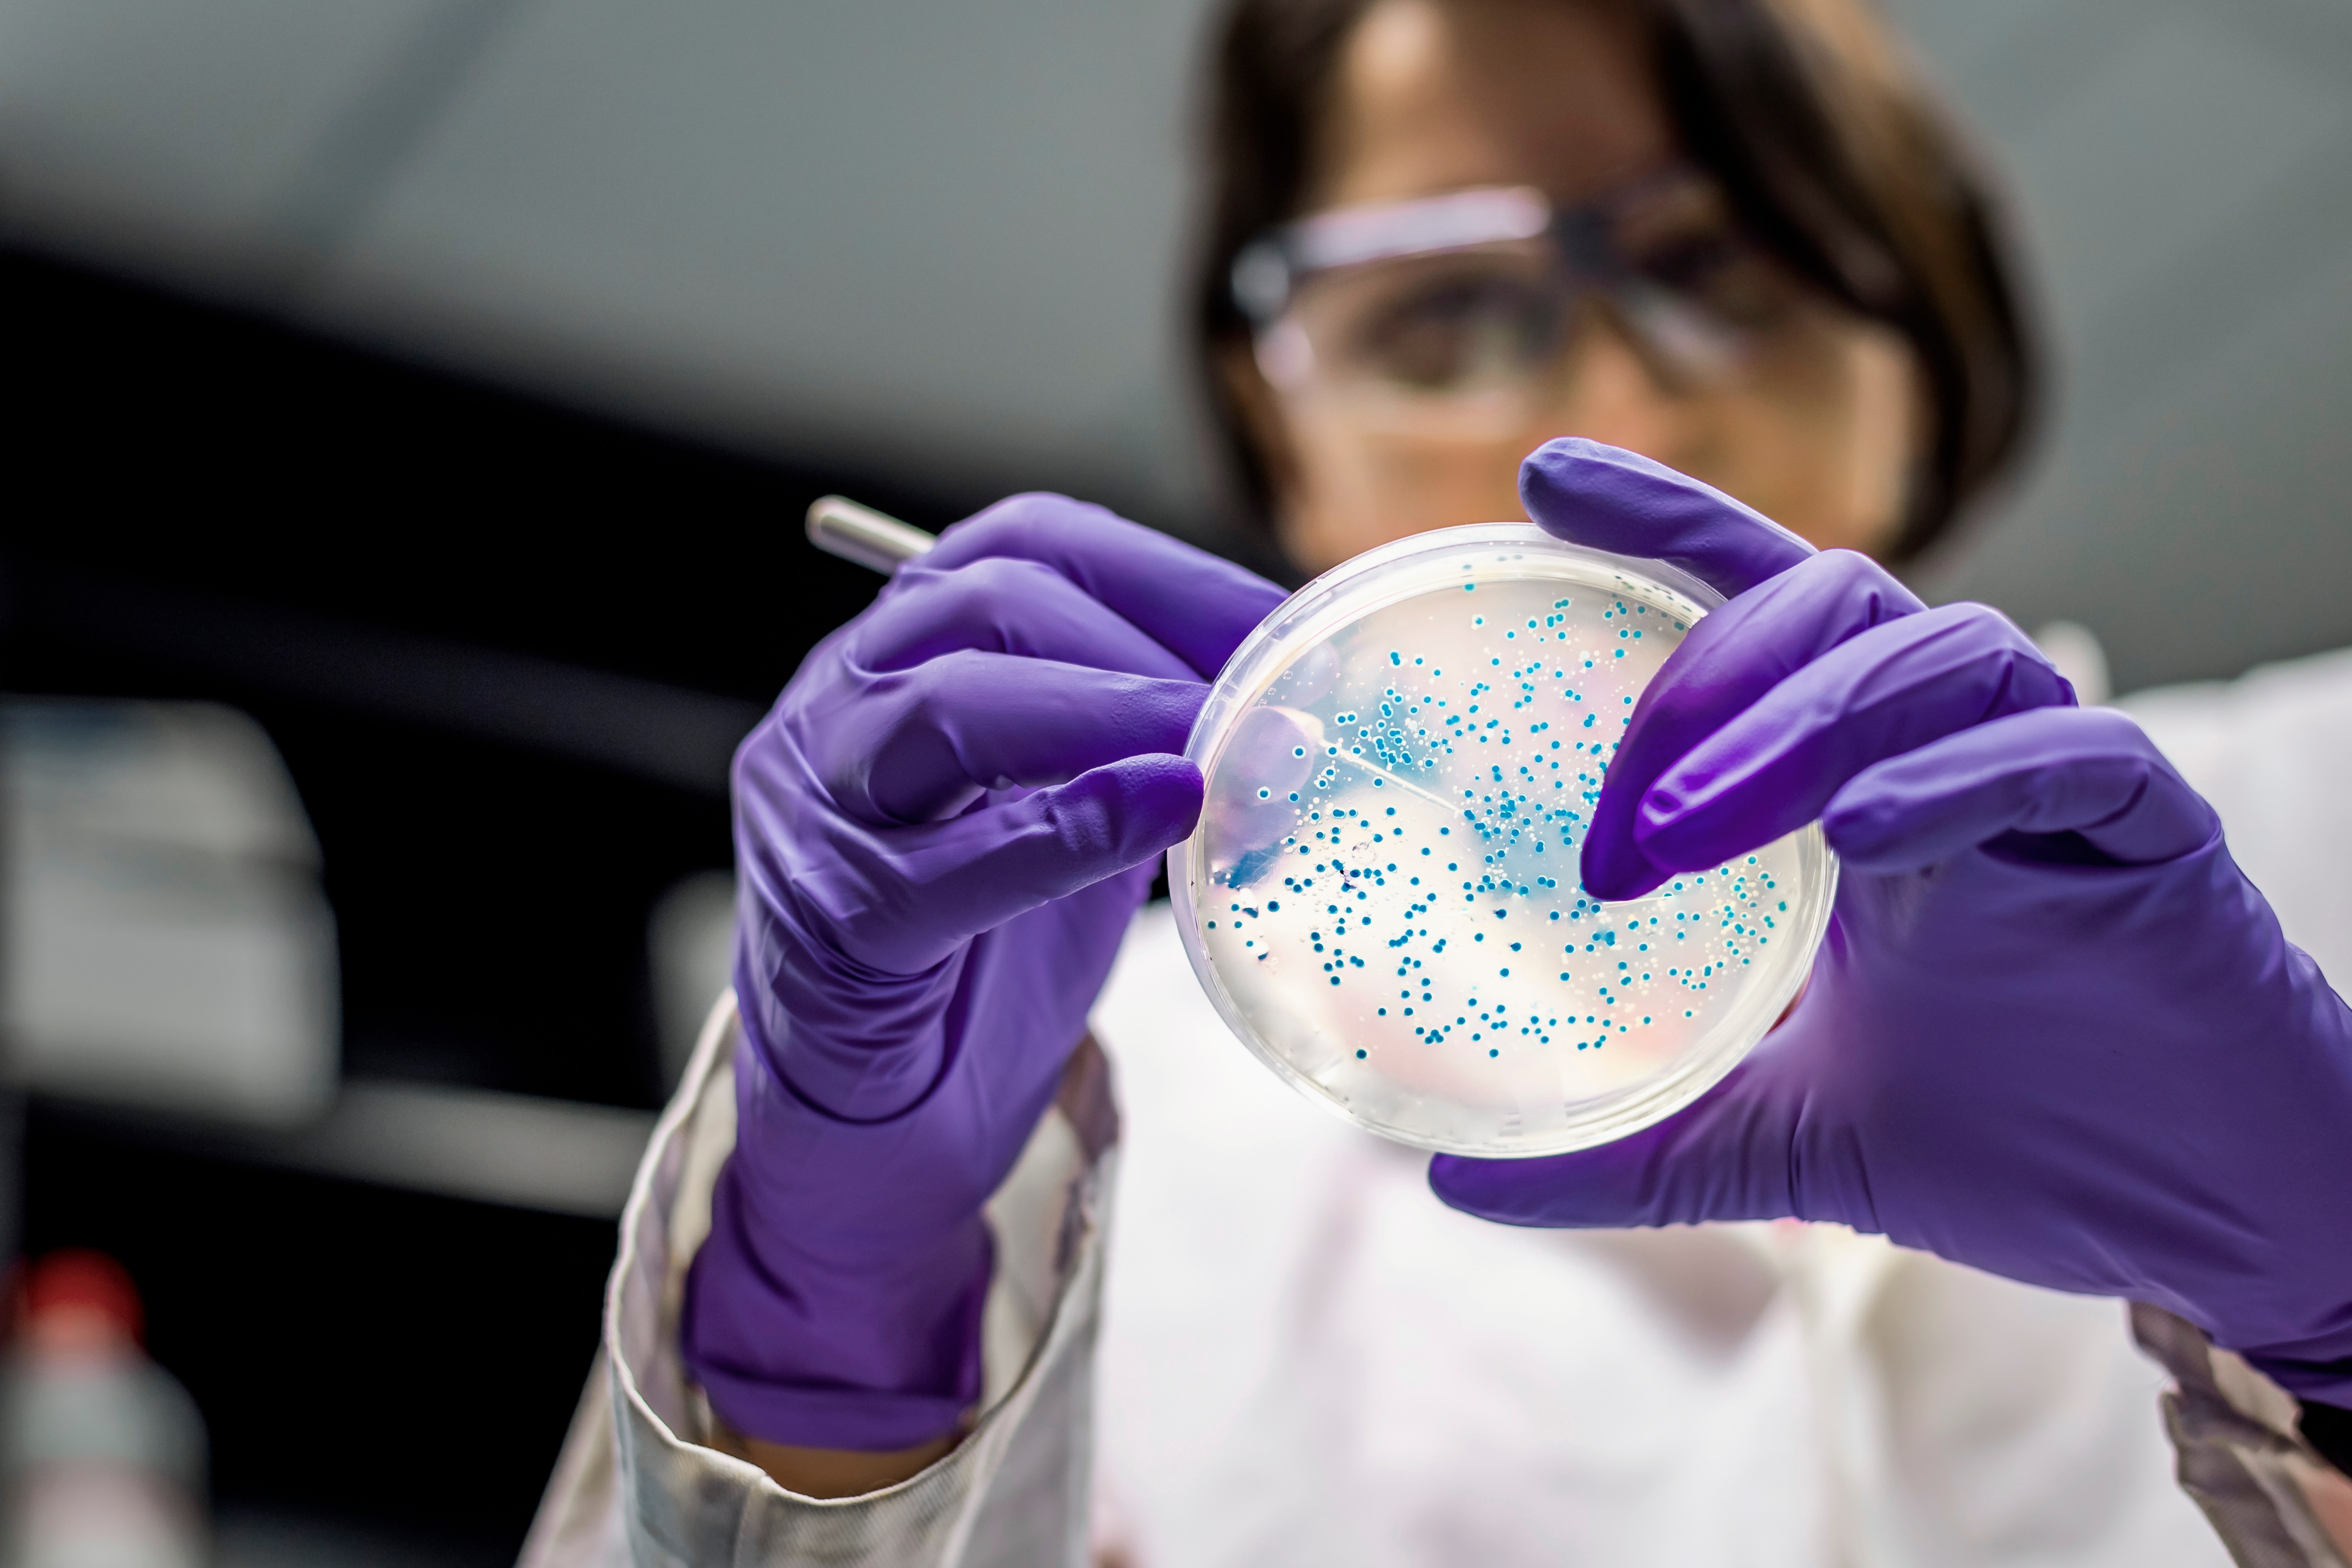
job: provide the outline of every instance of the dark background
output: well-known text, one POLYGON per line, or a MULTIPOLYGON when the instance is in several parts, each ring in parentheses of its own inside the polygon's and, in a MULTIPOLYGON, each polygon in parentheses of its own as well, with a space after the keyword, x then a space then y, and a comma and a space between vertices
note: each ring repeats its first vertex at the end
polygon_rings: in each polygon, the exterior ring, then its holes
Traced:
MULTIPOLYGON (((390 362, 37 257, 4 257, 13 500, 0 561, 0 684, 12 690, 222 700, 255 714, 280 749, 320 837, 341 945, 346 1075, 429 1079, 647 1109, 660 1100, 644 942, 649 904, 680 875, 730 864, 724 755, 816 639, 870 599, 879 579, 813 551, 800 531, 808 500, 836 489, 935 529, 986 499, 877 475, 762 465, 390 362), (541 721, 597 677, 625 677, 622 744, 541 721)), ((368 1187, 190 1150, 135 1121, 38 1101, 27 1110, 23 1224, 27 1250, 93 1245, 123 1260, 148 1300, 152 1352, 194 1393, 211 1430, 215 1504, 344 1521, 411 1541, 446 1561, 502 1560, 519 1545, 592 1356, 613 1225, 368 1187)))

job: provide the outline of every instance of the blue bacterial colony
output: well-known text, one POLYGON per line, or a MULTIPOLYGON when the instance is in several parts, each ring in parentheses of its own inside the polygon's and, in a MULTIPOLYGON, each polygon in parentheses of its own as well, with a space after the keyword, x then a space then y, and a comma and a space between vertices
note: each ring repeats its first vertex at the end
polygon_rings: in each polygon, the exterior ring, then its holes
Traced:
POLYGON ((1189 875, 1199 938, 1218 981, 1267 1051, 1362 1119, 1439 1140, 1506 1144, 1570 1121, 1591 1103, 1637 1091, 1706 1046, 1744 998, 1788 937, 1797 850, 1787 839, 1623 903, 1601 903, 1580 888, 1579 848, 1638 695, 1687 630, 1689 608, 1647 602, 1630 590, 1487 573, 1375 608, 1290 659, 1236 719, 1213 764, 1189 875))

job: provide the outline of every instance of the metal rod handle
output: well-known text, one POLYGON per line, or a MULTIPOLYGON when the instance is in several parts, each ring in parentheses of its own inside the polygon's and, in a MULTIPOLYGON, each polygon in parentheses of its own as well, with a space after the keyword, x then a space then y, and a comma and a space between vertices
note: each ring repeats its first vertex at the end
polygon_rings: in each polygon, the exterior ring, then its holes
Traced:
POLYGON ((806 536, 814 545, 827 552, 889 576, 905 562, 928 552, 937 543, 935 535, 838 495, 825 495, 810 505, 806 516, 806 536))

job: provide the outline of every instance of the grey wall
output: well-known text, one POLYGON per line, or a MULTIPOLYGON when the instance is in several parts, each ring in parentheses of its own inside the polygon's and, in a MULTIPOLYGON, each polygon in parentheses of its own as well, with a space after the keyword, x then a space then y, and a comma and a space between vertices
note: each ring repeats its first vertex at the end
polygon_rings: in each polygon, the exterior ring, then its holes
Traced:
MULTIPOLYGON (((753 449, 1079 489, 1167 521, 1196 515, 1202 494, 1171 328, 1172 252, 1183 226, 1185 115, 1201 0, 1108 5, 1076 0, 861 0, 857 5, 700 0, 0 0, 0 219, 33 241, 265 307, 339 332, 753 449)), ((2056 417, 2033 468, 1962 543, 1922 574, 1932 595, 1989 597, 2024 619, 2080 618, 2105 639, 2121 686, 2234 670, 2257 660, 2352 641, 2352 6, 2294 0, 1895 0, 1927 58, 2009 175, 2061 357, 2056 417)))
POLYGON ((758 449, 874 462, 937 463, 1011 485, 1060 483, 1170 517, 1196 503, 1179 397, 1168 385, 1171 265, 1183 217, 1183 121, 1196 5, 1101 5, 1084 0, 0 0, 0 194, 10 223, 37 237, 353 334, 758 449))
POLYGON ((2352 6, 2293 0, 1903 0, 1899 13, 2011 183, 2059 359, 2054 417, 2039 457, 2012 495, 1923 575, 1936 595, 1990 599, 2030 625, 2059 616, 2087 623, 2105 641, 2120 688, 2235 671, 2255 661, 2352 643, 2352 6))

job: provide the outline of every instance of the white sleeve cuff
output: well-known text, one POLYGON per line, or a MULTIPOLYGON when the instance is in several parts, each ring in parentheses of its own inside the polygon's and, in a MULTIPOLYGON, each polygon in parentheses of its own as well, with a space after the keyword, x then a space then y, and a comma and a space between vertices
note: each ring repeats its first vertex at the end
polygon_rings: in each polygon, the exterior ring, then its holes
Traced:
POLYGON ((710 1413, 682 1369, 676 1334, 686 1270, 709 1230, 711 1189, 734 1142, 733 1060, 742 1038, 731 994, 714 1009, 678 1089, 657 1123, 623 1213, 618 1256, 607 1287, 602 1352, 521 1557, 521 1568, 693 1568, 745 1563, 852 1564, 898 1568, 952 1562, 976 1568, 1084 1563, 1088 1513, 1093 1365, 1118 1123, 1106 1065, 1089 1039, 1074 1055, 1059 1095, 987 1208, 998 1259, 984 1317, 984 1394, 974 1428, 950 1454, 905 1482, 863 1497, 822 1500, 788 1492, 755 1466, 707 1446, 710 1413))
POLYGON ((2241 1357, 2213 1345, 2194 1325, 2157 1307, 2136 1302, 2130 1311, 2135 1340, 2174 1375, 2178 1386, 2162 1396, 2164 1420, 2177 1454, 2179 1482, 2203 1510, 2241 1568, 2352 1568, 2352 1483, 2301 1438, 2297 1401, 2241 1357))

